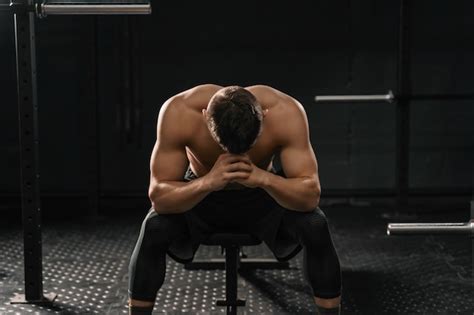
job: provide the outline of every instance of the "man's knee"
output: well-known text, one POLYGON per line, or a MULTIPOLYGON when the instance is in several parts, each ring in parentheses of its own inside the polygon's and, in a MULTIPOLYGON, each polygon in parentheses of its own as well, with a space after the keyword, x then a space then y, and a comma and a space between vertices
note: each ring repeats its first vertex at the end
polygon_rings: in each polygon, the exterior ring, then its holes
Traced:
POLYGON ((299 225, 301 235, 303 243, 312 244, 319 243, 328 239, 329 235, 328 221, 324 213, 318 208, 313 211, 305 214, 299 225))
POLYGON ((170 219, 165 216, 159 215, 155 215, 153 216, 149 216, 145 219, 144 230, 144 238, 149 242, 153 243, 153 245, 167 245, 169 242, 169 237, 171 233, 175 228, 173 223, 170 219))

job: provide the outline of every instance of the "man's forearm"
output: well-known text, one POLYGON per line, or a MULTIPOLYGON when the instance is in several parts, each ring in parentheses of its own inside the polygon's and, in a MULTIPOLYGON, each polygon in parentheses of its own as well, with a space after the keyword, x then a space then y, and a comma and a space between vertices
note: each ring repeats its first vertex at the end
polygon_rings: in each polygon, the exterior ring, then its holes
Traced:
POLYGON ((269 194, 282 206, 288 209, 301 212, 310 211, 316 208, 319 204, 320 190, 319 184, 311 178, 285 178, 270 172, 264 171, 262 178, 262 184, 259 186, 262 188, 269 194))
POLYGON ((206 180, 203 176, 194 180, 188 182, 178 181, 162 181, 154 185, 150 190, 149 196, 155 211, 161 214, 183 213, 191 209, 208 195, 211 191, 206 184, 206 180))

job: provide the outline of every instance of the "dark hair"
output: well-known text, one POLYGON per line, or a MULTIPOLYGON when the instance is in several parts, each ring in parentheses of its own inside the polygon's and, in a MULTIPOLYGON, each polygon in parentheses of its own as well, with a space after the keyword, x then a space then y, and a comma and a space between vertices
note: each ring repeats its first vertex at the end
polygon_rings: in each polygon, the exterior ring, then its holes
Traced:
POLYGON ((210 102, 208 107, 209 121, 209 128, 211 133, 217 142, 227 151, 234 154, 240 154, 248 151, 255 142, 261 131, 262 125, 262 109, 255 96, 247 90, 238 86, 231 86, 220 90, 214 95, 210 102))

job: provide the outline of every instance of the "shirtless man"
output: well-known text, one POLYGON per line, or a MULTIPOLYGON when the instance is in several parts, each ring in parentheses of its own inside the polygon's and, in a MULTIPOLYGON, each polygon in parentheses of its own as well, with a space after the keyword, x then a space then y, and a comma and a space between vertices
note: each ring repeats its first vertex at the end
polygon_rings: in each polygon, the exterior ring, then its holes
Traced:
POLYGON ((319 314, 340 314, 341 276, 338 257, 333 245, 325 215, 319 208, 320 188, 316 158, 310 142, 308 122, 303 106, 293 98, 271 87, 259 85, 245 88, 236 86, 224 87, 209 84, 196 87, 173 96, 162 107, 158 117, 156 142, 151 157, 151 174, 149 192, 152 207, 143 222, 138 240, 130 261, 129 304, 130 314, 151 314, 157 293, 164 282, 167 254, 175 260, 184 263, 192 260, 200 242, 213 232, 220 230, 241 230, 253 234, 266 243, 277 259, 288 260, 304 248, 304 272, 313 291, 314 300, 319 314), (274 171, 273 162, 274 155, 279 155, 282 168, 280 172, 274 171))

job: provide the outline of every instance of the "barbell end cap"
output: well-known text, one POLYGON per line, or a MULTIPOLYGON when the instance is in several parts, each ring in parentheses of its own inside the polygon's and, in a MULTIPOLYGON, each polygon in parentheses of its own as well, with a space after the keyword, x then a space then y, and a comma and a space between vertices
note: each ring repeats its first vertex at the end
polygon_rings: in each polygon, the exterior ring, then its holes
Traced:
POLYGON ((44 18, 47 16, 44 13, 43 6, 44 8, 44 2, 40 3, 36 3, 35 6, 35 10, 36 16, 40 19, 44 18))
POLYGON ((392 236, 391 231, 392 233, 392 225, 390 222, 387 226, 386 232, 388 236, 392 236))
POLYGON ((395 97, 392 91, 390 89, 387 94, 387 99, 388 103, 393 103, 393 102, 395 98, 395 97))

